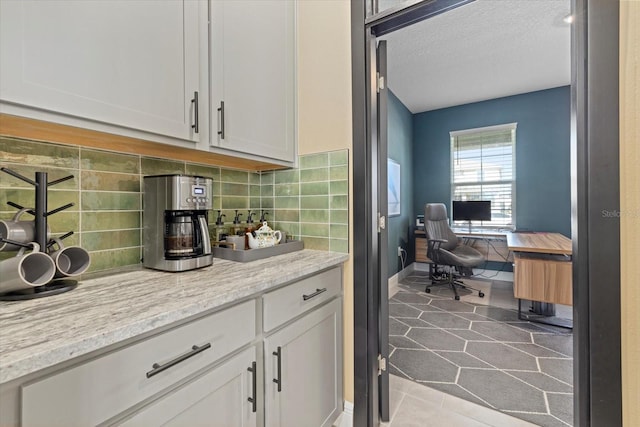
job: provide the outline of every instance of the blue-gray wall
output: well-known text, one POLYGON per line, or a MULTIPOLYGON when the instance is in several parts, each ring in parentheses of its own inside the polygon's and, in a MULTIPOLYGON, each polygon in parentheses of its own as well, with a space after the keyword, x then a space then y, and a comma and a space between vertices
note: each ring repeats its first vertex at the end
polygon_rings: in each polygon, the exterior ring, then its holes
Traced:
POLYGON ((526 230, 559 232, 570 238, 570 200, 570 86, 551 89, 421 113, 413 115, 413 204, 414 214, 423 214, 424 204, 432 202, 441 202, 450 206, 450 131, 482 127, 517 122, 516 140, 516 228, 526 230))
POLYGON ((410 229, 415 217, 412 204, 413 184, 413 171, 411 158, 413 141, 412 132, 412 114, 391 91, 389 91, 388 108, 388 157, 399 163, 401 168, 401 216, 389 217, 388 222, 388 277, 394 276, 402 268, 400 259, 397 255, 397 247, 401 246, 413 258, 413 248, 411 248, 410 229))

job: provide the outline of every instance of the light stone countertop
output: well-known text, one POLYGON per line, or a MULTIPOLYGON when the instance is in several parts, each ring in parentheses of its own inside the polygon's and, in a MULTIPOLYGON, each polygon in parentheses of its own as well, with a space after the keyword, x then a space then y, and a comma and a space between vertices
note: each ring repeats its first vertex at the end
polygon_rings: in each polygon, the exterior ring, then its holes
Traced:
POLYGON ((140 268, 136 270, 88 280, 81 280, 75 290, 59 295, 26 301, 8 302, 0 301, 0 384, 162 327, 242 299, 345 262, 349 255, 313 250, 303 250, 247 263, 241 263, 214 258, 212 266, 186 272, 170 273, 140 268))

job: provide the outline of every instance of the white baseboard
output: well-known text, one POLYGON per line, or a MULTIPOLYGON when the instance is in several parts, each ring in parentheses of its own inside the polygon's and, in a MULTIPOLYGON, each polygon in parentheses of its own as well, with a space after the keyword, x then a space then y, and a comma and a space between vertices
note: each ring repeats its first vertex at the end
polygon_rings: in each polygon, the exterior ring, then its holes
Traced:
POLYGON ((399 290, 398 282, 399 284, 398 274, 397 274, 388 279, 388 298, 391 299, 399 290))
POLYGON ((413 267, 414 271, 419 271, 428 272, 430 264, 429 263, 415 262, 411 264, 413 267))
POLYGON ((344 408, 342 414, 339 416, 334 425, 336 427, 353 427, 353 410, 354 406, 352 402, 344 401, 344 408))
POLYGON ((414 262, 388 279, 388 295, 389 299, 393 297, 394 294, 398 292, 399 288, 398 286, 399 282, 412 272, 414 271, 414 267, 415 263, 414 262))

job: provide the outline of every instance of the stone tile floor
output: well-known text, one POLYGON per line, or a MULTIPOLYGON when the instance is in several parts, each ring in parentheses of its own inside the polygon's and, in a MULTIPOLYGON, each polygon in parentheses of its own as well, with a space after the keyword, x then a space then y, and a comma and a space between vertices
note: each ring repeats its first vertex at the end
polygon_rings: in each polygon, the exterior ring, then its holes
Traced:
MULTIPOLYGON (((423 291, 428 280, 427 273, 415 271, 399 283, 399 291, 389 300, 390 358, 389 369, 390 373, 463 399, 545 427, 572 426, 573 393, 572 378, 572 335, 570 330, 518 320, 516 310, 509 308, 481 305, 491 298, 491 283, 474 281, 473 285, 486 288, 487 300, 481 300, 465 291, 461 291, 461 301, 454 301, 450 290, 443 287, 434 289, 430 295, 423 291)), ((415 403, 412 396, 404 405, 415 403)))
POLYGON ((399 377, 391 374, 390 379, 390 423, 382 423, 381 427, 423 427, 427 426, 466 427, 531 427, 535 425, 528 422, 488 408, 399 377))

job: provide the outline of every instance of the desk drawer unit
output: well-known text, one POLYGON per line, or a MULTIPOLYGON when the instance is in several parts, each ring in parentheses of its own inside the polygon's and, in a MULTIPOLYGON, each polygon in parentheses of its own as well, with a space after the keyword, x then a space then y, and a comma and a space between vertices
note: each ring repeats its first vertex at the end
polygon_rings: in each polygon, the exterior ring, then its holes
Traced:
POLYGON ((80 426, 97 425, 178 382, 253 340, 256 336, 255 319, 256 307, 254 299, 167 331, 23 387, 22 392, 22 426, 80 426))
POLYGON ((563 260, 558 256, 538 256, 516 253, 515 257, 514 284, 514 297, 522 299, 567 305, 572 305, 572 261, 563 260))
POLYGON ((268 332, 291 319, 341 294, 342 274, 341 268, 335 268, 300 281, 263 295, 264 330, 268 332))
POLYGON ((426 237, 415 237, 415 258, 416 262, 430 263, 431 261, 427 255, 427 241, 426 237))

